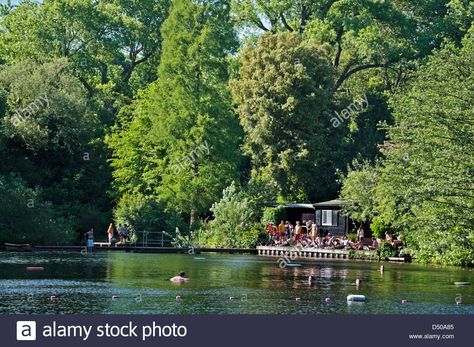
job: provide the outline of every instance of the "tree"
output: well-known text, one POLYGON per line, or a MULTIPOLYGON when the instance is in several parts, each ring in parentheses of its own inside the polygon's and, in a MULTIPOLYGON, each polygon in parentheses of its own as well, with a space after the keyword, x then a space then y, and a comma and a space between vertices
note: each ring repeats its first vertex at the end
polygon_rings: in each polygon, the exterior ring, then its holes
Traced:
POLYGON ((323 199, 334 194, 335 189, 334 178, 336 158, 340 155, 342 127, 338 128, 331 125, 332 89, 334 82, 334 72, 322 47, 303 41, 299 35, 294 33, 281 33, 262 36, 256 46, 249 45, 241 53, 241 65, 238 79, 231 81, 231 86, 241 123, 246 133, 245 149, 247 154, 251 156, 255 176, 260 176, 273 182, 278 186, 281 194, 287 199, 323 199))
POLYGON ((338 90, 355 75, 368 70, 373 70, 382 77, 398 80, 406 68, 402 62, 425 57, 435 48, 441 44, 443 38, 450 37, 459 43, 467 23, 472 19, 473 9, 468 5, 469 1, 455 0, 431 0, 422 2, 411 0, 376 1, 368 0, 335 0, 313 1, 304 0, 294 1, 282 0, 269 2, 262 0, 233 0, 234 15, 243 28, 249 28, 251 33, 257 31, 269 33, 277 33, 282 31, 297 32, 314 39, 321 44, 327 44, 334 66, 337 70, 338 75, 333 89, 338 90))
POLYGON ((450 44, 437 52, 419 72, 415 80, 402 92, 392 100, 396 124, 388 129, 389 140, 384 147, 385 160, 380 175, 380 182, 376 190, 380 213, 382 218, 396 228, 407 241, 412 252, 422 261, 461 265, 471 265, 474 258, 474 177, 473 173, 474 167, 474 120, 472 79, 474 62, 474 28, 465 38, 461 50, 450 44))
MULTIPOLYGON (((163 25, 163 51, 158 71, 159 79, 143 92, 132 118, 122 129, 118 129, 109 142, 114 152, 112 164, 120 176, 128 170, 132 170, 131 176, 137 178, 138 186, 143 187, 146 195, 165 202, 170 210, 175 210, 188 217, 192 225, 199 214, 206 213, 211 205, 219 196, 221 191, 233 180, 239 179, 240 152, 239 147, 241 129, 232 111, 230 94, 227 87, 228 75, 228 54, 234 51, 237 43, 229 13, 230 7, 228 1, 214 1, 197 4, 188 0, 178 0, 173 3, 170 15, 163 25), (132 161, 124 147, 128 145, 118 139, 126 140, 132 136, 140 147, 129 155, 136 156, 137 150, 146 155, 144 165, 127 166, 132 161)), ((136 183, 127 185, 130 190, 136 183)))
POLYGON ((353 220, 367 224, 372 220, 377 209, 375 197, 375 190, 377 185, 378 177, 376 169, 367 162, 359 163, 355 162, 353 166, 349 171, 347 175, 344 179, 340 195, 340 198, 345 201, 343 208, 347 211, 348 216, 353 220))
POLYGON ((160 28, 168 13, 170 0, 137 1, 131 0, 105 0, 101 1, 81 0, 45 0, 40 3, 26 1, 9 11, 0 18, 0 57, 10 62, 16 62, 27 59, 41 60, 57 58, 68 58, 77 72, 78 76, 90 95, 98 94, 107 95, 111 98, 106 105, 112 111, 118 106, 113 103, 123 94, 130 96, 137 90, 156 78, 156 67, 158 63, 162 40, 160 32, 160 28))
POLYGON ((78 78, 74 76, 71 65, 63 58, 42 64, 26 61, 10 65, 4 65, 0 72, 0 106, 0 144, 4 163, 0 169, 0 174, 8 175, 12 173, 21 176, 28 188, 41 187, 37 194, 41 201, 52 202, 59 214, 71 219, 75 228, 83 230, 92 226, 99 227, 109 215, 110 203, 105 197, 104 187, 109 181, 109 170, 102 165, 106 159, 99 139, 102 134, 103 129, 100 125, 97 112, 87 96, 78 78))

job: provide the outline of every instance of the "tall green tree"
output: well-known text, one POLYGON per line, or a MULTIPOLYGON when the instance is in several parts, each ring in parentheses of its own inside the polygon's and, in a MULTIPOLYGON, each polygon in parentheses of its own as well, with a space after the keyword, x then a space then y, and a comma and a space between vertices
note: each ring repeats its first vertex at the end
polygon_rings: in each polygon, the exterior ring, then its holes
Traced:
POLYGON ((377 209, 377 205, 375 195, 378 179, 378 174, 375 168, 368 162, 359 163, 355 162, 344 179, 340 195, 341 199, 345 201, 344 208, 351 219, 361 223, 369 224, 375 216, 377 209))
POLYGON ((380 182, 377 187, 377 198, 381 215, 385 222, 389 223, 405 237, 411 250, 420 260, 460 265, 473 265, 474 253, 474 140, 474 111, 472 105, 474 94, 472 81, 474 62, 474 31, 471 27, 470 34, 465 37, 461 50, 450 45, 437 52, 419 72, 415 80, 392 101, 396 123, 393 127, 389 128, 389 140, 386 144, 384 153, 386 157, 380 176, 380 182))
POLYGON ((229 13, 229 1, 214 1, 196 2, 188 0, 175 0, 170 15, 163 25, 163 51, 158 72, 159 78, 142 95, 130 120, 109 139, 114 153, 112 164, 115 169, 115 176, 122 179, 127 188, 119 186, 119 190, 125 192, 138 184, 149 198, 166 202, 169 209, 174 209, 188 217, 191 225, 199 214, 206 213, 213 202, 217 200, 221 192, 231 181, 239 178, 241 128, 233 113, 230 93, 227 86, 228 78, 228 55, 236 50, 237 41, 229 13), (131 156, 137 156, 139 151, 146 156, 142 165, 129 166, 131 156), (129 154, 124 150, 131 140, 140 147, 129 154), (125 173, 129 171, 135 183, 128 182, 125 173))
POLYGON ((104 196, 103 187, 108 184, 110 172, 103 164, 105 160, 101 142, 97 140, 102 132, 97 111, 89 99, 79 80, 74 74, 72 66, 63 58, 42 64, 26 61, 10 65, 4 65, 0 71, 0 143, 3 163, 0 173, 9 176, 13 174, 22 178, 22 182, 32 189, 39 187, 36 194, 44 202, 52 202, 61 215, 72 219, 74 228, 83 230, 92 226, 105 228, 104 219, 109 218, 110 203, 104 196))
POLYGON ((315 1, 303 0, 295 1, 233 0, 234 14, 243 28, 250 28, 252 33, 256 31, 275 33, 283 31, 298 32, 328 45, 334 66, 337 70, 338 77, 334 86, 336 90, 341 88, 345 82, 361 72, 369 70, 385 72, 381 75, 396 81, 400 73, 400 62, 424 57, 430 53, 433 48, 439 47, 443 39, 448 37, 459 43, 472 18, 473 10, 469 1, 459 0, 431 0, 427 1, 407 0, 380 1, 366 0, 331 0, 315 1))
POLYGON ((279 187, 281 195, 286 199, 314 200, 327 198, 335 193, 335 163, 341 151, 343 128, 333 127, 331 123, 333 103, 332 89, 334 85, 334 72, 324 48, 303 40, 297 33, 281 33, 262 36, 256 46, 249 45, 240 53, 241 65, 238 78, 232 81, 231 85, 241 123, 246 133, 245 148, 247 154, 251 156, 255 175, 268 179, 279 187))
POLYGON ((54 58, 68 58, 74 67, 81 81, 90 94, 102 94, 102 98, 108 95, 107 105, 110 110, 117 108, 113 104, 123 94, 128 96, 156 78, 156 67, 159 61, 162 39, 160 31, 161 26, 168 13, 170 0, 137 1, 131 0, 45 0, 39 3, 27 0, 5 13, 0 19, 0 57, 10 62, 16 62, 26 59, 44 60, 54 58))

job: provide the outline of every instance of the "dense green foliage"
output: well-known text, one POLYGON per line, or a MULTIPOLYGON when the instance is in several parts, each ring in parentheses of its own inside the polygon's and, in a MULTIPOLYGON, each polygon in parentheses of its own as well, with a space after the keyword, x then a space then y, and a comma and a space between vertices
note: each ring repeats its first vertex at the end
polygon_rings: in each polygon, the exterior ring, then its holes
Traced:
POLYGON ((198 231, 197 242, 200 247, 227 247, 248 248, 255 247, 259 231, 252 222, 254 212, 250 199, 244 191, 238 189, 233 181, 230 186, 224 189, 221 200, 217 202, 210 208, 215 218, 198 231))
POLYGON ((241 53, 241 66, 238 79, 232 82, 233 93, 238 104, 237 112, 247 136, 245 145, 247 153, 251 156, 253 167, 256 174, 275 182, 284 197, 289 199, 310 200, 326 198, 334 191, 334 164, 341 142, 337 129, 330 126, 333 79, 333 70, 323 49, 302 40, 301 36, 295 33, 281 33, 261 37, 256 47, 249 46, 241 53), (317 185, 310 184, 315 179, 322 183, 317 185), (331 147, 331 151, 327 151, 326 146, 331 147))
POLYGON ((275 207, 266 207, 263 211, 263 215, 261 221, 265 224, 270 223, 274 223, 279 224, 281 220, 286 221, 287 217, 286 211, 283 206, 279 206, 275 207))
POLYGON ((348 171, 347 175, 344 179, 344 183, 339 196, 346 202, 343 207, 354 220, 364 223, 370 222, 376 213, 375 190, 378 179, 378 175, 375 169, 367 162, 360 164, 355 162, 352 168, 348 171))
POLYGON ((358 213, 362 210, 372 211, 377 210, 380 214, 374 221, 377 231, 390 228, 406 241, 410 252, 422 261, 461 265, 472 265, 474 257, 474 190, 474 145, 473 141, 474 123, 473 97, 474 33, 472 28, 471 33, 465 37, 462 49, 448 45, 434 54, 415 76, 410 84, 391 99, 396 122, 388 131, 389 140, 384 147, 384 159, 379 168, 373 169, 379 177, 372 189, 372 200, 359 193, 360 186, 354 183, 354 175, 366 175, 367 168, 349 175, 344 183, 343 196, 351 198, 360 206, 358 211, 349 211, 356 218, 363 218, 358 213))
MULTIPOLYGON (((13 173, 22 178, 27 187, 33 189, 40 205, 47 203, 52 204, 50 210, 55 210, 55 215, 71 221, 64 228, 65 233, 69 233, 71 228, 84 231, 91 227, 100 227, 109 216, 110 203, 99 189, 108 179, 109 171, 103 165, 105 155, 100 142, 101 130, 98 117, 79 80, 72 74, 70 66, 64 58, 41 64, 26 61, 7 66, 0 71, 0 99, 2 119, 1 123, 0 148, 4 165, 0 169, 0 175, 8 176, 13 173)), ((46 228, 38 226, 39 232, 46 228)), ((12 221, 12 230, 17 229, 12 221)))
POLYGON ((264 221, 284 219, 275 203, 314 202, 341 197, 347 201, 346 208, 352 219, 371 227, 372 234, 380 238, 389 230, 406 242, 409 250, 419 261, 472 265, 473 249, 473 77, 474 6, 468 0, 325 0, 321 1, 255 0, 44 0, 39 2, 23 1, 13 7, 9 2, 0 6, 0 200, 0 234, 0 242, 68 243, 81 240, 81 234, 93 226, 101 240, 111 219, 136 231, 166 231, 180 244, 227 247, 254 247, 264 221))
POLYGON ((146 199, 163 202, 168 210, 172 210, 189 217, 191 226, 199 215, 207 213, 212 203, 218 199, 223 188, 238 178, 240 159, 239 143, 241 134, 237 119, 232 115, 230 93, 227 88, 228 70, 227 54, 235 49, 236 41, 229 16, 229 8, 224 0, 221 4, 198 6, 189 1, 177 1, 172 7, 170 15, 163 25, 163 52, 158 70, 159 78, 143 92, 133 113, 132 120, 117 128, 108 143, 114 151, 112 162, 121 192, 127 193, 122 199, 127 198, 138 190, 146 199))
POLYGON ((60 216, 51 204, 42 201, 42 196, 41 191, 28 188, 20 178, 16 177, 4 177, 0 176, 0 203, 2 207, 0 218, 0 230, 5 230, 9 233, 0 232, 0 242, 19 243, 34 242, 52 244, 67 244, 74 240, 73 226, 70 220, 60 216))

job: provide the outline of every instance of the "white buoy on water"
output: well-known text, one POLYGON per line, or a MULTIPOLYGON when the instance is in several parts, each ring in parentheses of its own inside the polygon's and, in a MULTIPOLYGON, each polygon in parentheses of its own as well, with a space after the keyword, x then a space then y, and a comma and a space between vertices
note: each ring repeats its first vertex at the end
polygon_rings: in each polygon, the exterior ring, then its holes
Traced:
POLYGON ((365 295, 357 295, 351 294, 347 296, 347 302, 365 302, 367 300, 365 295))

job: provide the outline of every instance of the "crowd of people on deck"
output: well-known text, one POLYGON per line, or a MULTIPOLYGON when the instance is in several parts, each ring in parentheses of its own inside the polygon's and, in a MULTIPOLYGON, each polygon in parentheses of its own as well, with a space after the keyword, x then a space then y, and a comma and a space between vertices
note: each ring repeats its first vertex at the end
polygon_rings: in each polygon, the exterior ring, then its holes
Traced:
MULTIPOLYGON (((310 220, 303 220, 303 222, 297 221, 294 225, 288 221, 282 221, 277 225, 274 223, 268 223, 265 228, 268 236, 268 241, 267 245, 278 246, 294 246, 335 249, 371 250, 379 248, 379 242, 375 237, 365 238, 365 231, 361 225, 356 232, 356 240, 350 239, 345 235, 341 236, 332 235, 329 231, 318 227, 316 223, 310 220)), ((395 239, 391 233, 386 233, 386 241, 393 245, 399 245, 401 242, 395 239)))

